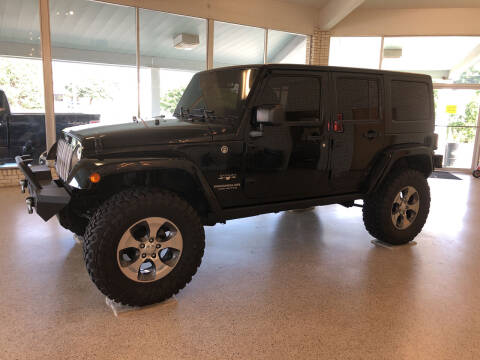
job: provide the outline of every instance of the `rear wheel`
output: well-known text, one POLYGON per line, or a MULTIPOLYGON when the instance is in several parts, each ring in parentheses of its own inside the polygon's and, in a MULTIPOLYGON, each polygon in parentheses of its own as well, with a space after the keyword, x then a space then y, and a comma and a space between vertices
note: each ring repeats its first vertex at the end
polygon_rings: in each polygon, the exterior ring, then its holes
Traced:
POLYGON ((123 304, 140 306, 162 301, 170 297, 184 287, 192 278, 201 262, 204 250, 204 230, 198 216, 192 207, 184 200, 171 192, 146 189, 124 190, 115 195, 98 208, 86 229, 84 245, 84 257, 89 275, 100 291, 110 298, 123 304))
POLYGON ((473 171, 473 175, 475 178, 479 178, 480 176, 480 170, 475 170, 473 171))
POLYGON ((366 228, 371 235, 380 240, 395 245, 399 245, 407 243, 414 239, 422 229, 428 216, 430 204, 430 192, 428 184, 424 176, 421 172, 414 170, 405 170, 400 172, 394 172, 388 176, 378 191, 368 197, 365 201, 363 209, 363 217, 366 228))

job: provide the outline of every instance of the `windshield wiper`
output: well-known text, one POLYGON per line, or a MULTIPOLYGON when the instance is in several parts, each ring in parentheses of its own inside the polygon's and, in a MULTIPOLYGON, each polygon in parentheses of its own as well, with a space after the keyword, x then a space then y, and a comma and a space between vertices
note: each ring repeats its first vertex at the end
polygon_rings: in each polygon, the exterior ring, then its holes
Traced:
POLYGON ((197 111, 201 113, 199 114, 191 114, 191 116, 200 117, 204 119, 205 121, 212 118, 216 118, 216 117, 213 110, 208 110, 205 108, 198 108, 196 109, 192 109, 192 111, 197 111))
POLYGON ((181 106, 180 109, 180 113, 174 113, 173 115, 183 120, 193 121, 196 119, 200 119, 204 121, 211 119, 216 117, 213 110, 208 110, 204 108, 194 109, 190 110, 189 108, 181 106), (200 112, 197 114, 193 113, 193 111, 200 112))
POLYGON ((204 122, 211 121, 222 122, 226 121, 233 125, 238 118, 237 116, 233 115, 227 115, 219 116, 215 115, 215 110, 209 110, 205 108, 198 108, 190 109, 186 107, 180 106, 180 113, 175 113, 173 114, 181 119, 194 122, 195 120, 199 120, 204 122))
POLYGON ((174 112, 173 115, 178 118, 182 120, 190 120, 190 112, 188 108, 186 107, 180 106, 180 112, 174 112))

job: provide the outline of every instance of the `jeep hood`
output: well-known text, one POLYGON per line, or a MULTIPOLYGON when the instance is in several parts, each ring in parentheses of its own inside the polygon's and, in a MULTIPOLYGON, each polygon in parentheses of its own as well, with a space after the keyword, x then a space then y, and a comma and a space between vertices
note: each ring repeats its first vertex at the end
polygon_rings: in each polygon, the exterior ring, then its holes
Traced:
POLYGON ((110 125, 91 124, 68 128, 63 130, 66 135, 75 138, 82 144, 84 151, 107 152, 122 148, 147 147, 153 145, 180 144, 206 142, 210 142, 215 134, 224 134, 233 133, 232 126, 221 124, 214 124, 202 122, 193 122, 176 119, 161 119, 156 126, 155 121, 135 122, 110 125))

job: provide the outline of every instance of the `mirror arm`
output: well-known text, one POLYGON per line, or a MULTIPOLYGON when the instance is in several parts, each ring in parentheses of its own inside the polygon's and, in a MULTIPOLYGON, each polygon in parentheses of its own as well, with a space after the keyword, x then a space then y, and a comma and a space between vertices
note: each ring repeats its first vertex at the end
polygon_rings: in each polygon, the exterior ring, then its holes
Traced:
POLYGON ((263 132, 261 131, 255 130, 251 130, 253 131, 250 131, 249 135, 250 137, 255 138, 263 136, 263 132))
POLYGON ((263 136, 263 124, 259 123, 257 123, 257 128, 255 130, 251 130, 249 133, 249 136, 253 138, 259 137, 263 136))

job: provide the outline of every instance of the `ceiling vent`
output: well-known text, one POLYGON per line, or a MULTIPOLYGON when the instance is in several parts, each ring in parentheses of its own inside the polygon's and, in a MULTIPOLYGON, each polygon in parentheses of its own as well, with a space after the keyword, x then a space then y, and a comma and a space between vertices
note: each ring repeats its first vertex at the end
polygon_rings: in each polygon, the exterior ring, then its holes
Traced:
POLYGON ((402 48, 385 48, 383 51, 383 57, 386 58, 401 58, 402 56, 402 48))
POLYGON ((177 35, 176 35, 173 42, 175 48, 185 50, 191 50, 198 46, 199 44, 199 36, 194 34, 190 34, 182 33, 177 35))

